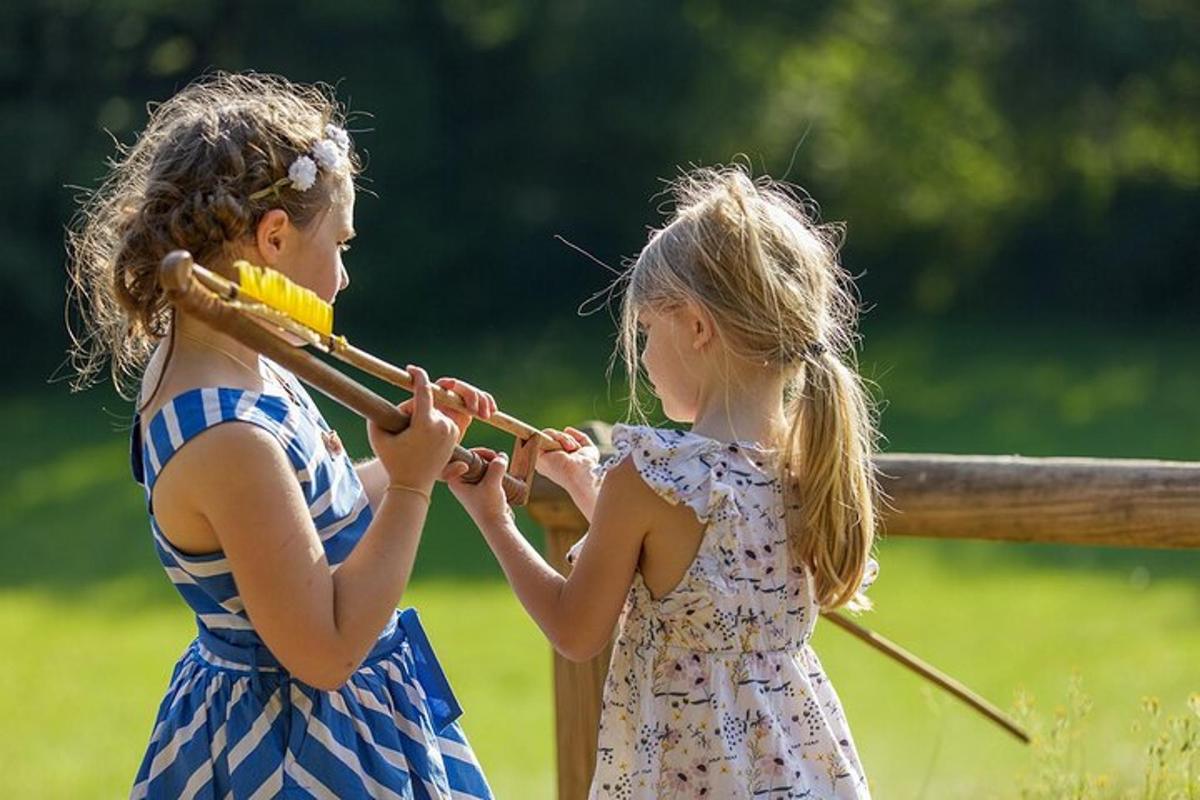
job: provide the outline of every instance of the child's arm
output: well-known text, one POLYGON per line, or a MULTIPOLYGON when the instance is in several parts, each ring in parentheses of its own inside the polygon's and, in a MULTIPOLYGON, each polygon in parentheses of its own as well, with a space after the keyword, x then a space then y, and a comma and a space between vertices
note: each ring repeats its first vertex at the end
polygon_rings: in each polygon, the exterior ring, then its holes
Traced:
POLYGON ((362 485, 373 513, 377 513, 389 481, 387 473, 381 461, 375 456, 355 464, 355 470, 362 485))
POLYGON ((563 432, 547 428, 542 432, 557 440, 562 447, 561 451, 546 452, 541 454, 536 464, 538 472, 565 489, 586 520, 591 521, 599 489, 599 481, 595 476, 594 469, 599 461, 599 450, 586 433, 568 426, 563 432))
POLYGON ((426 513, 428 493, 454 447, 458 432, 452 421, 434 410, 426 378, 420 372, 415 389, 417 400, 409 429, 395 436, 371 426, 370 441, 388 470, 394 489, 383 494, 378 511, 361 539, 335 573, 331 571, 307 503, 286 452, 269 432, 245 422, 217 425, 180 450, 163 471, 155 487, 155 511, 163 530, 201 532, 210 543, 188 548, 201 553, 218 547, 228 559, 241 600, 255 629, 283 666, 304 682, 322 690, 340 687, 360 664, 393 613, 409 578, 426 513))
MULTIPOLYGON (((558 652, 571 660, 584 661, 597 655, 610 640, 638 565, 643 541, 661 507, 667 505, 644 482, 629 459, 608 471, 597 498, 589 532, 569 577, 564 578, 548 564, 520 533, 506 504, 500 482, 508 460, 503 454, 493 459, 484 481, 474 487, 458 480, 461 469, 453 466, 447 470, 450 487, 471 515, 492 548, 518 598, 558 652)), ((491 453, 481 448, 476 451, 487 458, 491 453)))

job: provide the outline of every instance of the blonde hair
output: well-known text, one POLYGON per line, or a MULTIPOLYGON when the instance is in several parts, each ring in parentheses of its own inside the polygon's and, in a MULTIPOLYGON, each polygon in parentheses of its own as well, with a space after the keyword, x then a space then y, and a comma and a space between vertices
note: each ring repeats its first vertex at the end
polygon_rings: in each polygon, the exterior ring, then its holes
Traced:
MULTIPOLYGON (((251 237, 266 211, 281 207, 295 226, 306 227, 331 206, 345 179, 329 170, 320 170, 316 184, 303 192, 277 184, 288 175, 289 166, 324 137, 326 124, 342 125, 345 116, 326 86, 300 85, 274 75, 213 73, 192 83, 165 102, 152 107, 146 127, 132 147, 120 149, 101 188, 87 196, 69 231, 68 327, 72 343, 70 354, 76 373, 73 388, 80 389, 92 384, 106 359, 110 361, 114 385, 123 394, 137 381, 155 345, 169 331, 170 307, 157 280, 159 262, 172 249, 187 248, 200 263, 219 264, 228 259, 230 246, 251 237)), ((348 170, 352 176, 360 164, 351 151, 348 170)))
POLYGON ((629 382, 632 413, 639 414, 638 317, 642 309, 669 310, 691 299, 711 314, 725 352, 752 363, 777 367, 785 378, 787 431, 780 431, 780 480, 784 483, 788 532, 793 552, 813 573, 815 597, 823 608, 867 609, 870 603, 859 591, 875 538, 879 487, 872 462, 878 437, 874 404, 855 368, 854 353, 858 309, 852 279, 838 261, 841 228, 817 222, 816 210, 785 185, 767 178, 753 179, 742 166, 695 169, 673 183, 674 211, 666 227, 652 231, 647 245, 620 280, 625 286, 616 354, 624 359, 629 382))

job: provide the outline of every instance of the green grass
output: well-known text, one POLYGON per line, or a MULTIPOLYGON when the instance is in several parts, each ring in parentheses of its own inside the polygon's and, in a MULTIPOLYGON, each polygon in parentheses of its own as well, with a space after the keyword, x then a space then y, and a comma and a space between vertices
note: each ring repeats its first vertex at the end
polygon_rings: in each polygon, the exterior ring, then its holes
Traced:
MULTIPOLYGON (((0 721, 0 797, 113 797, 126 793, 174 661, 192 635, 192 620, 155 563, 138 489, 128 477, 123 432, 128 407, 102 389, 74 398, 56 389, 32 389, 0 398, 7 433, 0 461, 10 479, 0 490, 0 721)), ((1007 708, 1021 686, 1050 708, 1064 701, 1071 671, 1078 671, 1094 706, 1083 745, 1090 769, 1138 781, 1142 743, 1129 729, 1144 695, 1158 696, 1166 708, 1181 708, 1188 692, 1200 690, 1200 554, 897 539, 880 543, 881 578, 872 591, 878 609, 862 620, 1007 708)), ((880 326, 868 331, 862 371, 879 382, 889 406, 883 417, 890 450, 1116 456, 1200 459, 1195 400, 1200 394, 1200 369, 1189 361, 1189 332, 1155 331, 1136 335, 1093 329, 880 326)), ((514 601, 486 549, 444 489, 438 493, 407 602, 417 606, 466 711, 463 723, 500 798, 551 798, 554 778, 549 649, 514 601)), ((885 798, 1014 797, 1016 775, 1029 768, 1029 751, 990 724, 835 629, 820 629, 816 646, 842 697, 877 796, 885 798)), ((493 389, 507 410, 540 423, 557 425, 620 415, 603 382, 604 340, 556 330, 487 340, 483 346, 376 346, 381 353, 424 363, 436 374, 455 372, 493 389)), ((366 453, 362 424, 341 413, 330 413, 352 452, 366 453)), ((472 440, 497 444, 503 439, 473 430, 472 440)))

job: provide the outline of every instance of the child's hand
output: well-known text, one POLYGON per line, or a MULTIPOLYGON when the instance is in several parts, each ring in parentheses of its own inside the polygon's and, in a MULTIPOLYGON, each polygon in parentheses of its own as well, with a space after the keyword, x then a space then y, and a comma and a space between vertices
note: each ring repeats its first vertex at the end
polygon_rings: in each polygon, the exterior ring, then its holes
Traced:
POLYGON ((448 464, 442 474, 452 492, 477 525, 482 530, 511 518, 511 513, 504 491, 502 481, 508 465, 507 454, 499 453, 485 447, 476 447, 471 450, 489 463, 484 478, 477 484, 466 483, 461 479, 468 467, 465 463, 455 462, 448 464))
POLYGON ((578 493, 595 495, 595 485, 591 470, 599 463, 599 450, 586 434, 572 427, 567 427, 564 432, 546 428, 543 433, 558 441, 563 447, 562 451, 547 452, 539 455, 536 466, 537 472, 566 489, 573 497, 578 493))
MULTIPOLYGON (((453 392, 463 399, 467 407, 467 411, 437 404, 435 394, 435 405, 440 412, 450 418, 459 428, 459 443, 464 438, 472 419, 476 416, 482 419, 489 419, 497 410, 496 402, 490 394, 477 388, 470 384, 452 377, 442 377, 433 382, 439 387, 453 392)), ((399 409, 404 413, 411 414, 414 398, 410 398, 399 405, 399 409)))
POLYGON ((399 434, 391 434, 372 422, 368 422, 368 437, 372 448, 388 475, 389 481, 428 491, 444 468, 460 436, 460 430, 454 421, 433 406, 432 392, 427 375, 421 368, 410 365, 408 369, 414 378, 413 396, 404 410, 410 415, 410 425, 399 434))

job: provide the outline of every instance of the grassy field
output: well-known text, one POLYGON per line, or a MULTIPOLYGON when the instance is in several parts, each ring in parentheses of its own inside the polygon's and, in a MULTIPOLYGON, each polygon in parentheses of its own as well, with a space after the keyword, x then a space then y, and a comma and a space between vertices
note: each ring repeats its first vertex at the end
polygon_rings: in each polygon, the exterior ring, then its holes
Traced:
MULTIPOLYGON (((0 401, 6 432, 0 462, 11 479, 0 489, 0 644, 0 797, 116 797, 126 793, 172 665, 193 634, 193 622, 154 560, 140 498, 126 468, 128 406, 103 389, 72 397, 59 387, 10 390, 0 401)), ((1029 690, 1047 712, 1064 701, 1069 676, 1076 671, 1095 704, 1078 758, 1092 770, 1139 782, 1144 741, 1129 730, 1144 696, 1157 696, 1168 710, 1180 709, 1200 680, 1200 554, 896 539, 880 542, 881 578, 872 591, 878 609, 863 621, 1008 707, 1018 689, 1029 690)), ((1200 386, 1193 331, 1126 332, 1075 325, 1064 328, 878 326, 868 331, 862 370, 882 387, 887 450, 1200 459, 1200 432, 1195 409, 1200 386)), ((549 650, 513 599, 485 548, 447 493, 440 489, 407 600, 419 608, 466 712, 463 723, 501 798, 552 797, 553 753, 549 650)), ((1017 776, 1031 767, 1029 749, 836 630, 820 629, 816 645, 843 699, 878 798, 1015 797, 1017 776)), ((619 416, 619 389, 608 398, 603 378, 604 340, 555 329, 470 347, 382 345, 379 353, 426 364, 434 374, 456 373, 493 389, 507 411, 548 425, 619 416)), ((361 423, 331 412, 351 451, 366 454, 361 423)), ((479 430, 473 441, 499 443, 479 430)))

